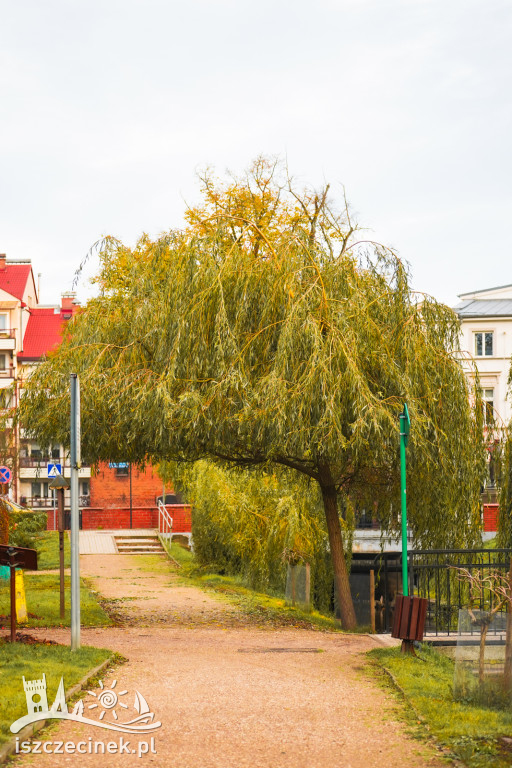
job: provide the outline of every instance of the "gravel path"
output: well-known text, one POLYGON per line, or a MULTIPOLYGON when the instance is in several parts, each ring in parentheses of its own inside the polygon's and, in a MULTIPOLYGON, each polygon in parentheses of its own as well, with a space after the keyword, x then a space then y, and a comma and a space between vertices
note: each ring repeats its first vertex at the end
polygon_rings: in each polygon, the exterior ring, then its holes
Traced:
MULTIPOLYGON (((155 737, 156 754, 65 755, 28 755, 15 758, 16 767, 34 765, 51 768, 63 764, 116 767, 146 764, 176 768, 364 768, 442 766, 437 752, 407 735, 405 726, 395 719, 396 701, 376 684, 366 667, 365 652, 376 645, 374 640, 365 635, 348 635, 291 628, 259 628, 238 609, 194 587, 183 585, 162 556, 81 556, 82 573, 109 602, 122 626, 82 630, 82 644, 113 648, 129 659, 104 676, 105 688, 118 679, 118 687, 130 691, 125 700, 131 705, 135 689, 141 692, 162 725, 155 737)), ((64 720, 45 732, 44 739, 67 741, 120 739, 94 727, 64 720)), ((53 629, 32 632, 68 643, 69 630, 53 629)), ((137 736, 124 736, 135 749, 139 740, 137 736)), ((84 715, 94 697, 86 696, 84 715)), ((127 719, 119 709, 120 720, 127 719)))

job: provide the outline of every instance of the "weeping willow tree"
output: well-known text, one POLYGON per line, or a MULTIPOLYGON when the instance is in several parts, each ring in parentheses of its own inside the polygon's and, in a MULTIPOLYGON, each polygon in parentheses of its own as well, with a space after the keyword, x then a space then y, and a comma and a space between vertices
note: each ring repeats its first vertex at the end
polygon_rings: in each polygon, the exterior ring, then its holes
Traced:
POLYGON ((108 237, 102 244, 98 295, 68 326, 69 334, 59 350, 38 368, 27 384, 19 412, 21 423, 43 446, 55 441, 68 443, 68 375, 72 370, 82 377, 82 443, 88 458, 138 461, 167 459, 192 462, 204 457, 242 467, 278 464, 316 481, 322 500, 343 625, 354 628, 355 620, 343 550, 339 498, 374 510, 387 530, 398 529, 399 494, 398 415, 407 401, 413 425, 408 448, 410 524, 417 544, 463 546, 476 540, 480 522, 479 491, 485 467, 480 408, 470 409, 468 386, 457 358, 459 327, 455 313, 430 297, 413 295, 406 267, 391 251, 360 239, 346 204, 338 210, 329 200, 329 191, 299 190, 272 162, 259 158, 244 177, 219 182, 208 172, 202 179, 203 205, 187 210, 187 226, 152 239, 144 235, 133 250, 108 237))
MULTIPOLYGON (((512 548, 512 422, 504 432, 504 439, 496 451, 497 457, 497 461, 499 496, 499 507, 497 541, 498 547, 512 548)), ((509 376, 509 387, 511 382, 509 376)))
POLYGON ((194 535, 194 551, 199 563, 214 567, 217 572, 241 575, 252 588, 283 592, 285 587, 285 564, 310 563, 314 605, 323 610, 330 610, 332 594, 332 570, 326 556, 328 540, 320 494, 316 483, 310 483, 306 477, 282 468, 229 469, 209 461, 201 460, 192 464, 173 464, 170 476, 186 494, 191 504, 194 535))

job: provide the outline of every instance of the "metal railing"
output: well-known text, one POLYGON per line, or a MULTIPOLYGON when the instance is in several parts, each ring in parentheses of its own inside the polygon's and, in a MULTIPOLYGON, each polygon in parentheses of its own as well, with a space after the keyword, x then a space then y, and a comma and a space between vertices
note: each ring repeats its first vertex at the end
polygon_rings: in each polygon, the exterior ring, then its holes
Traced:
POLYGON ((15 329, 0 329, 0 339, 3 339, 8 338, 13 339, 16 337, 16 333, 15 329))
POLYGON ((46 468, 48 463, 61 463, 60 458, 48 458, 29 456, 23 456, 19 458, 20 467, 25 468, 46 468))
MULTIPOLYGON (((31 497, 21 496, 20 501, 21 504, 32 509, 53 509, 54 504, 52 496, 48 497, 31 497)), ((90 506, 90 495, 83 495, 78 498, 79 507, 85 507, 90 506)))
MULTIPOLYGON (((21 456, 19 460, 20 466, 22 468, 33 468, 46 470, 48 464, 52 464, 57 463, 62 465, 63 470, 69 470, 70 466, 69 463, 69 459, 41 457, 31 455, 33 456, 21 456)), ((81 468, 87 468, 91 465, 88 462, 82 461, 81 468)))
POLYGON ((164 503, 160 499, 158 502, 158 518, 159 524, 158 528, 159 532, 162 537, 168 539, 171 543, 172 537, 173 518, 169 513, 164 503))
MULTIPOLYGON (((409 593, 425 598, 428 602, 424 636, 449 636, 457 634, 459 611, 469 607, 469 587, 466 581, 460 578, 456 568, 465 568, 472 574, 478 572, 487 574, 493 571, 508 572, 511 566, 512 549, 481 549, 469 550, 460 549, 448 550, 412 550, 408 552, 409 568, 409 593)), ((376 624, 380 631, 389 632, 392 626, 396 594, 402 593, 402 556, 400 552, 353 555, 351 574, 369 574, 373 569, 375 577, 375 600, 376 624)), ((490 610, 490 595, 484 592, 482 600, 473 608, 484 611, 490 610)))
POLYGON ((14 378, 15 376, 15 368, 11 366, 3 368, 0 368, 0 378, 14 378))

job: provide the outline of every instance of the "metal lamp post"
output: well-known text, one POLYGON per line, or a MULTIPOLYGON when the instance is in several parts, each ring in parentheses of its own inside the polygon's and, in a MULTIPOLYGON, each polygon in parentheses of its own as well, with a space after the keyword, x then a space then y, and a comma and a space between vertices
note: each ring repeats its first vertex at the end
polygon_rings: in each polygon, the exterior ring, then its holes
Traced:
POLYGON ((405 449, 407 445, 410 428, 410 419, 407 404, 404 404, 403 412, 400 415, 400 452, 401 474, 401 517, 402 539, 402 566, 403 594, 406 598, 409 594, 408 587, 408 564, 407 541, 407 510, 406 487, 406 454, 405 449))

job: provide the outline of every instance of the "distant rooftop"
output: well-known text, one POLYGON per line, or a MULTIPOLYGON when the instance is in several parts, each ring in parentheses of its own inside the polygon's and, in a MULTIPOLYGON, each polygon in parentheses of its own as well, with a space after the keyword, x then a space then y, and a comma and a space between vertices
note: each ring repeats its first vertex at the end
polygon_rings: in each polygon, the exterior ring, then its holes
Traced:
POLYGON ((488 317, 512 317, 512 299, 494 299, 490 300, 478 299, 470 299, 454 307, 454 311, 462 318, 468 318, 473 317, 477 318, 488 317))
POLYGON ((45 355, 57 347, 61 342, 65 323, 79 310, 79 305, 75 298, 75 293, 68 292, 61 295, 61 307, 55 306, 39 306, 31 309, 29 318, 24 338, 23 352, 18 354, 18 360, 25 362, 31 362, 38 361, 45 355))
POLYGON ((506 285, 497 286, 484 289, 480 289, 473 291, 467 291, 457 295, 461 298, 467 297, 479 294, 483 294, 495 291, 503 290, 508 288, 512 288, 512 284, 504 284, 506 285))
POLYGON ((32 269, 30 260, 11 260, 7 261, 5 254, 0 254, 0 288, 4 291, 17 299, 22 300, 29 277, 32 269))

